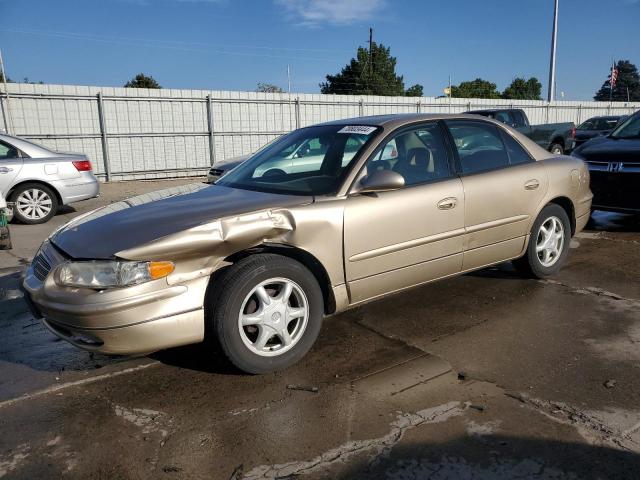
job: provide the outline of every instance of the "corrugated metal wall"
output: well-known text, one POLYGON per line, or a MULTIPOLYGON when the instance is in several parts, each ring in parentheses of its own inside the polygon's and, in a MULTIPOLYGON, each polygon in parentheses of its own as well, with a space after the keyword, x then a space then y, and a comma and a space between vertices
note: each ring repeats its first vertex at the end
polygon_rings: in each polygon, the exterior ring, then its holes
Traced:
POLYGON ((543 101, 530 101, 397 97, 302 94, 266 94, 245 92, 161 89, 163 90, 53 85, 9 84, 9 100, 5 94, 0 95, 0 129, 41 143, 55 150, 86 153, 100 178, 115 180, 203 175, 211 163, 252 152, 271 140, 298 127, 335 119, 387 113, 459 113, 474 108, 505 107, 524 108, 532 124, 570 121, 578 123, 592 116, 610 114, 628 114, 640 108, 640 103, 577 102, 561 101, 549 105, 543 101))

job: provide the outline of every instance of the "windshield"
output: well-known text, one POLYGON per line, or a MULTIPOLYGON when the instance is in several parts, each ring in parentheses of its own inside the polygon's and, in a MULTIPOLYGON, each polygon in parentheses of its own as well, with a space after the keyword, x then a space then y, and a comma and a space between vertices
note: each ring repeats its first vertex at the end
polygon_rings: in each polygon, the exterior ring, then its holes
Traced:
POLYGON ((340 125, 326 125, 300 129, 282 137, 233 170, 216 182, 216 184, 230 187, 274 193, 294 195, 323 195, 335 193, 365 144, 374 136, 379 128, 370 126, 340 125))
POLYGON ((614 130, 610 137, 620 139, 635 139, 640 138, 640 113, 639 113, 632 116, 614 130))

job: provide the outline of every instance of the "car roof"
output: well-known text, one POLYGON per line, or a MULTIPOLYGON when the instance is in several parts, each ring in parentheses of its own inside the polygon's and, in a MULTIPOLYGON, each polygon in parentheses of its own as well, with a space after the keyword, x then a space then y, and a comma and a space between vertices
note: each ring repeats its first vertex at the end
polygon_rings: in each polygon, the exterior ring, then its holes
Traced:
POLYGON ((466 114, 422 114, 415 113, 411 114, 389 114, 370 116, 356 117, 331 121, 319 124, 309 126, 328 125, 360 125, 386 127, 397 127, 406 124, 410 124, 422 121, 446 119, 461 119, 478 120, 477 116, 466 114))
POLYGON ((505 111, 523 110, 519 108, 503 107, 505 108, 495 108, 481 109, 471 110, 465 113, 471 114, 483 112, 484 113, 491 113, 505 111))
POLYGON ((587 121, 589 120, 602 119, 616 119, 620 118, 625 115, 606 115, 604 116, 596 116, 588 118, 587 121))
POLYGON ((0 140, 5 142, 22 151, 32 158, 45 158, 57 156, 61 156, 61 154, 48 149, 42 146, 25 139, 8 134, 0 133, 0 140))

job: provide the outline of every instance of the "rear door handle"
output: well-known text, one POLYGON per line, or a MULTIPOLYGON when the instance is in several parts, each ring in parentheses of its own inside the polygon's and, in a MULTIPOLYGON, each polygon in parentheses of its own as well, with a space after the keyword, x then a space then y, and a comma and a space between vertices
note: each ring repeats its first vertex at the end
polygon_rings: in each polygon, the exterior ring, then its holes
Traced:
POLYGON ((8 173, 14 170, 12 169, 14 168, 5 167, 0 167, 0 173, 8 173))
POLYGON ((538 188, 540 184, 538 180, 537 179, 533 179, 528 181, 524 184, 524 188, 527 190, 534 190, 538 188))
POLYGON ((458 201, 457 198, 453 197, 449 197, 444 199, 443 199, 437 203, 437 208, 443 210, 447 210, 452 209, 456 207, 458 201))

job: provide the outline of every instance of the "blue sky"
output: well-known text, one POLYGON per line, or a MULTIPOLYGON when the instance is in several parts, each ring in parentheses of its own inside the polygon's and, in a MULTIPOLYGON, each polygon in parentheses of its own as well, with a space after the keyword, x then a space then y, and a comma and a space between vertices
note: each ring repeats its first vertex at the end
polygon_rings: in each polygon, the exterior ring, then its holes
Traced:
MULTIPOLYGON (((494 81, 501 90, 516 76, 538 76, 546 93, 553 0, 121 0, 0 0, 0 45, 9 77, 64 84, 120 86, 140 71, 154 76, 164 88, 255 90, 258 82, 276 83, 286 89, 286 68, 291 65, 293 91, 315 93, 325 74, 338 72, 367 40, 369 26, 374 28, 374 39, 388 46, 398 59, 397 72, 404 75, 405 85, 423 84, 425 95, 440 95, 451 74, 453 84, 479 77, 494 81)), ((558 51, 558 91, 565 91, 565 99, 590 99, 606 77, 612 58, 630 60, 640 66, 640 0, 560 0, 558 51)))

